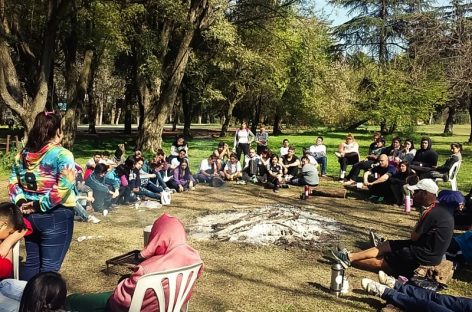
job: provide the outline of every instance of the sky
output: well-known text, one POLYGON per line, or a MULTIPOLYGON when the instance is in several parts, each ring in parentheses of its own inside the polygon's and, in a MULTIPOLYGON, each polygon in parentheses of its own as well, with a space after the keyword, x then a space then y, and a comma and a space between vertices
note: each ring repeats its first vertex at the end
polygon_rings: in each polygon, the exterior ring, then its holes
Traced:
MULTIPOLYGON (((343 8, 335 7, 329 4, 327 0, 315 0, 315 5, 318 11, 321 12, 320 16, 331 22, 333 26, 339 25, 349 20, 351 18, 347 15, 347 11, 343 8)), ((444 5, 448 3, 448 0, 436 0, 436 5, 444 5)))

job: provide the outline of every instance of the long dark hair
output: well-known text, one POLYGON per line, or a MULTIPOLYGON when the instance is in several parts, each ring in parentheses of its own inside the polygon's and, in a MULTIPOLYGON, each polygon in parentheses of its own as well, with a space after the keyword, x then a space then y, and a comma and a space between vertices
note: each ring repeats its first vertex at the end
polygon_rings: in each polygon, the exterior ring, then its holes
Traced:
POLYGON ((43 272, 34 276, 26 285, 24 289, 20 304, 19 312, 47 312, 58 311, 64 307, 67 294, 67 288, 64 280, 59 273, 53 272, 43 272))
POLYGON ((4 203, 0 203, 0 218, 5 219, 7 219, 8 224, 16 231, 21 231, 25 229, 26 229, 26 225, 25 225, 23 220, 23 216, 18 208, 15 204, 7 202, 2 202, 4 203))
POLYGON ((184 159, 180 161, 179 168, 179 177, 186 179, 184 180, 189 180, 191 175, 191 174, 188 162, 186 159, 184 159), (182 169, 182 164, 185 163, 187 164, 187 166, 185 170, 182 169))
POLYGON ((51 140, 55 137, 58 129, 61 129, 61 119, 60 115, 53 112, 41 112, 36 116, 34 124, 32 128, 28 134, 28 140, 24 148, 31 152, 37 152, 51 140))

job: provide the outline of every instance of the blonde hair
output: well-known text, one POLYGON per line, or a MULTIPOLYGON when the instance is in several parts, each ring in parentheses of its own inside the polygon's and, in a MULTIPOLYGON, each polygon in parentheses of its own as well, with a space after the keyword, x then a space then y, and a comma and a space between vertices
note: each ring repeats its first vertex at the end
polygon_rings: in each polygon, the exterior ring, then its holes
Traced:
POLYGON ((354 141, 355 140, 353 135, 351 134, 353 133, 348 133, 346 136, 346 141, 348 139, 352 139, 354 141))

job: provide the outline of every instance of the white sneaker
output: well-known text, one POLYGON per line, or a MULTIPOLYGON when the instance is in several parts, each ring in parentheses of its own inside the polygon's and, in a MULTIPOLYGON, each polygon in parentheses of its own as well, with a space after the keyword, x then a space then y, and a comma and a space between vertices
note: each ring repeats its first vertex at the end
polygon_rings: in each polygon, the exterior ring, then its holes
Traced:
POLYGON ((387 287, 387 286, 381 284, 372 280, 367 278, 363 278, 361 282, 362 288, 370 294, 375 295, 381 297, 387 287))
POLYGON ((93 224, 101 223, 99 222, 102 220, 100 220, 94 216, 93 215, 89 215, 88 219, 87 221, 93 224))
POLYGON ((103 215, 105 218, 108 214, 110 212, 106 209, 104 210, 103 211, 103 215))
POLYGON ((342 156, 341 153, 337 152, 333 153, 339 158, 343 157, 342 156))
POLYGON ((378 278, 380 283, 387 286, 391 288, 394 288, 395 282, 396 281, 394 277, 390 276, 383 271, 381 269, 378 273, 378 278))

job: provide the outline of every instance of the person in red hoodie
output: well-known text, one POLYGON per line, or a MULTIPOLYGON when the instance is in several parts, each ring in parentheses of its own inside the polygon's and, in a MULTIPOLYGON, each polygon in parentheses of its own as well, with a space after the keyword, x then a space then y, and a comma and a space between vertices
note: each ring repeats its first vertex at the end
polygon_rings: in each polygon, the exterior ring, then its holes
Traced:
MULTIPOLYGON (((99 293, 95 294, 76 294, 70 295, 67 299, 66 310, 82 312, 99 311, 128 312, 131 302, 138 280, 143 276, 150 273, 161 272, 188 266, 202 262, 198 252, 187 244, 187 236, 183 225, 180 220, 168 214, 164 214, 153 223, 149 238, 149 242, 139 254, 139 257, 142 261, 128 278, 123 279, 112 292, 99 293)), ((152 291, 148 291, 143 299, 142 312, 154 312, 159 311, 159 306, 156 297, 152 291)), ((203 266, 198 273, 199 277, 203 270, 203 266)), ((191 296, 191 291, 187 298, 187 302, 191 296)))

